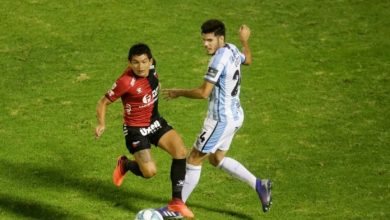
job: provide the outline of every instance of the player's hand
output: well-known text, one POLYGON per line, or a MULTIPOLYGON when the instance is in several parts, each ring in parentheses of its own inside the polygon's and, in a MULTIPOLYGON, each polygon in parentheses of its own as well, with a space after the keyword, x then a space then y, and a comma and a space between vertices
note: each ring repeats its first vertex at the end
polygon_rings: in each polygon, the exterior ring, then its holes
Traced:
POLYGON ((97 139, 103 134, 105 130, 105 126, 103 125, 98 125, 95 130, 95 138, 97 139))
POLYGON ((165 100, 170 100, 178 97, 177 92, 176 94, 176 89, 162 89, 162 95, 165 100))
POLYGON ((242 42, 247 42, 249 40, 250 34, 251 33, 249 28, 248 26, 244 24, 244 25, 241 26, 239 30, 239 35, 241 43, 242 42))

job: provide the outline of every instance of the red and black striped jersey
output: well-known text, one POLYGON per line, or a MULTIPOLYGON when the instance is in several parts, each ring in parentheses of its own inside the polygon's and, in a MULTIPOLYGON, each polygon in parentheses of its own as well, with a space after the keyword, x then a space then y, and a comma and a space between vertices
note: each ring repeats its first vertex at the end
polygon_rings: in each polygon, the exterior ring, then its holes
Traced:
POLYGON ((158 106, 158 99, 159 85, 158 76, 153 65, 151 66, 148 77, 140 77, 135 75, 129 66, 120 77, 116 81, 110 90, 105 95, 109 100, 113 102, 120 98, 121 98, 124 110, 124 123, 129 126, 140 127, 145 127, 150 126, 151 122, 155 120, 159 117, 158 106))

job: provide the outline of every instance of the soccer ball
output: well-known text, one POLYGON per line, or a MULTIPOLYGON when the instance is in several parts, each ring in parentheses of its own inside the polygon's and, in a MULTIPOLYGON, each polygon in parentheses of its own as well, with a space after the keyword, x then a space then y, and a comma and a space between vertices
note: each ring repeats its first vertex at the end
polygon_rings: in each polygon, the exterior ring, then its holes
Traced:
POLYGON ((135 218, 135 220, 163 220, 163 218, 160 213, 156 210, 155 209, 147 208, 148 209, 144 209, 138 212, 135 218))

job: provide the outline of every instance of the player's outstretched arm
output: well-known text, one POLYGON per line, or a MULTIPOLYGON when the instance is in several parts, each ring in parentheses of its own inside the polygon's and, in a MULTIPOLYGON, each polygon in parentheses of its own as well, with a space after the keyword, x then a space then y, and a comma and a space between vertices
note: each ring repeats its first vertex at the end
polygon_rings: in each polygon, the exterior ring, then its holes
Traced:
POLYGON ((164 98, 164 99, 168 100, 180 97, 180 96, 193 99, 205 99, 209 97, 214 86, 215 85, 207 81, 203 81, 205 82, 199 87, 194 89, 162 89, 162 94, 164 98))
POLYGON ((103 96, 98 102, 96 111, 97 113, 97 118, 98 124, 95 129, 95 138, 99 138, 103 133, 105 129, 105 121, 106 109, 109 104, 111 104, 111 102, 107 97, 103 96))
POLYGON ((246 58, 244 64, 250 65, 252 62, 252 56, 248 41, 249 41, 250 34, 251 34, 250 30, 248 26, 244 24, 244 25, 241 26, 239 30, 239 36, 242 46, 243 47, 242 52, 245 56, 246 58))

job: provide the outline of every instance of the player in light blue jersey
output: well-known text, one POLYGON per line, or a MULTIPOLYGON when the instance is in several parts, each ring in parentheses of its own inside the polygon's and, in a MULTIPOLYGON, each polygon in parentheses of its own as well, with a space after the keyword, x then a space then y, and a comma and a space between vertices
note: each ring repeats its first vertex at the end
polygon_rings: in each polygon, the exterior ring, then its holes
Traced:
POLYGON ((230 157, 225 156, 230 147, 233 138, 238 129, 242 126, 244 116, 240 101, 241 64, 249 65, 252 61, 251 53, 248 41, 250 36, 250 29, 245 25, 240 26, 239 37, 243 48, 241 52, 235 45, 225 42, 225 26, 221 21, 213 19, 205 22, 201 27, 201 33, 204 46, 208 54, 212 56, 203 82, 200 87, 192 89, 166 89, 161 92, 166 99, 173 99, 181 96, 194 99, 209 99, 208 112, 201 131, 187 160, 187 170, 182 195, 183 201, 186 201, 198 183, 200 178, 202 163, 207 157, 212 165, 225 171, 235 177, 249 184, 257 193, 260 199, 263 211, 267 212, 271 205, 271 181, 267 179, 258 179, 238 161, 230 157))

